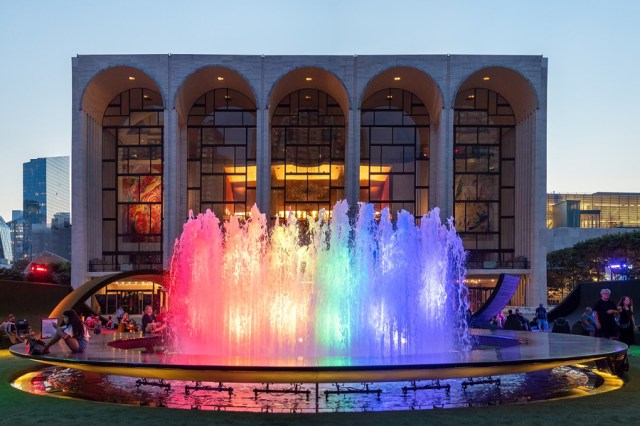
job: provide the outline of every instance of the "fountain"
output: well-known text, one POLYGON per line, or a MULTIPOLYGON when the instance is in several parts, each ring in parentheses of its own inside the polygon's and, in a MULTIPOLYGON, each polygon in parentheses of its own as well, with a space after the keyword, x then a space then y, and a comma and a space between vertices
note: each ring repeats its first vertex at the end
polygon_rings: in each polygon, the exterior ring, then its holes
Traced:
MULTIPOLYGON (((69 380, 66 370, 70 368, 80 384, 86 381, 85 373, 101 375, 103 384, 118 383, 117 389, 134 386, 158 387, 168 396, 172 386, 184 386, 186 396, 193 392, 226 393, 224 402, 214 398, 203 404, 212 407, 246 410, 247 395, 253 394, 251 409, 264 411, 278 403, 283 410, 298 410, 300 398, 306 398, 303 411, 341 410, 329 396, 372 394, 379 402, 383 391, 388 402, 378 404, 376 410, 442 406, 440 395, 406 404, 406 392, 458 392, 451 405, 470 405, 473 392, 465 392, 468 386, 512 384, 522 399, 538 395, 526 384, 544 370, 542 381, 552 383, 543 394, 552 396, 568 382, 553 377, 573 377, 572 369, 557 372, 555 368, 599 360, 620 374, 627 348, 623 343, 584 336, 522 331, 468 329, 464 262, 465 253, 451 221, 442 224, 438 208, 421 218, 417 227, 411 214, 401 211, 393 222, 386 208, 377 218, 372 205, 360 204, 356 215, 349 216, 347 202, 338 202, 331 212, 320 212, 318 220, 298 222, 294 216, 268 231, 267 220, 254 206, 249 220, 242 222, 234 217, 223 224, 210 211, 190 218, 176 244, 165 284, 168 289, 169 321, 173 329, 172 344, 159 351, 154 350, 158 337, 131 337, 125 334, 93 336, 86 353, 74 354, 58 349, 42 355, 30 355, 24 344, 12 345, 10 353, 58 368, 53 377, 60 373, 63 388, 69 380), (527 375, 516 379, 504 375, 527 375), (345 384, 363 384, 354 388, 345 384), (290 399, 281 395, 297 395, 290 399)), ((97 289, 91 280, 61 301, 54 312, 74 307, 97 289)), ((162 398, 155 403, 163 406, 191 404, 191 408, 200 408, 202 399, 187 397, 173 401, 162 398)), ((38 384, 55 370, 48 367, 34 383, 38 384)), ((21 380, 29 390, 34 382, 27 378, 21 380)), ((115 281, 129 271, 109 277, 115 281)))
POLYGON ((235 216, 222 225, 211 211, 190 218, 175 245, 169 276, 169 310, 172 324, 186 324, 176 336, 176 350, 188 354, 249 357, 262 356, 350 357, 369 356, 393 357, 470 349, 470 340, 465 317, 468 307, 464 277, 465 252, 450 220, 443 224, 437 208, 422 218, 418 227, 413 216, 405 211, 399 212, 394 223, 387 207, 382 211, 378 221, 372 204, 360 204, 355 220, 350 221, 347 201, 337 202, 331 213, 321 211, 317 221, 310 218, 307 226, 299 226, 294 215, 290 214, 286 224, 277 224, 269 233, 266 217, 254 206, 249 220, 242 224, 235 216))

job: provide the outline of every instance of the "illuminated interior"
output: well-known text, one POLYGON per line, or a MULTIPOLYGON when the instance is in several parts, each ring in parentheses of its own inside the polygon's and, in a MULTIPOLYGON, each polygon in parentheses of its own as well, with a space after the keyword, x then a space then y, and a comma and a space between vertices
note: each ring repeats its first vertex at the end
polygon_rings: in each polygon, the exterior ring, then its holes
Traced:
POLYGON ((227 88, 218 88, 209 91, 198 98, 193 104, 188 116, 188 156, 187 160, 188 174, 188 209, 196 213, 202 213, 209 209, 215 213, 217 217, 226 219, 233 215, 245 216, 256 201, 256 107, 252 100, 242 92, 227 88))
POLYGON ((166 306, 167 302, 167 295, 163 286, 153 281, 137 279, 139 280, 122 280, 114 282, 102 288, 95 293, 95 298, 99 307, 99 311, 104 315, 115 315, 117 309, 120 305, 128 313, 132 315, 142 315, 145 306, 149 305, 154 307, 155 312, 158 312, 160 306, 166 306))
POLYGON ((488 89, 475 88, 462 91, 457 94, 454 115, 454 184, 453 189, 455 226, 464 242, 465 248, 469 250, 468 265, 469 269, 480 268, 494 268, 501 267, 515 261, 515 172, 516 143, 515 116, 510 104, 498 93, 488 89))
POLYGON ((297 216, 304 217, 324 209, 328 212, 336 202, 344 198, 344 166, 346 133, 344 112, 336 100, 320 89, 302 89, 290 93, 279 102, 273 113, 271 127, 271 218, 282 217, 286 211, 297 212, 297 216))
POLYGON ((162 241, 164 116, 162 96, 153 90, 137 88, 124 91, 113 98, 105 110, 102 122, 102 258, 94 259, 94 267, 110 271, 113 266, 128 265, 146 265, 152 267, 162 267, 162 241))
POLYGON ((423 102, 414 94, 407 90, 396 88, 388 88, 376 92, 365 100, 362 107, 361 134, 360 189, 360 200, 374 204, 377 212, 388 206, 392 213, 403 209, 419 217, 427 213, 429 208, 429 142, 430 138, 429 115, 423 102))
MULTIPOLYGON (((272 177, 278 182, 283 182, 286 174, 288 181, 315 181, 321 186, 329 186, 331 181, 338 180, 344 173, 344 165, 338 165, 320 164, 314 168, 296 166, 295 164, 272 166, 272 177)), ((255 187, 256 181, 256 166, 249 166, 245 168, 233 167, 225 168, 225 186, 232 200, 243 198, 246 186, 255 187)), ((383 194, 389 190, 389 174, 391 170, 391 166, 368 167, 360 166, 360 174, 361 180, 368 180, 371 192, 375 194, 383 194)), ((316 218, 319 210, 298 210, 288 209, 278 211, 278 216, 283 217, 290 210, 300 218, 305 218, 310 214, 316 218)), ((242 217, 250 215, 250 211, 241 211, 235 210, 234 215, 242 217)))

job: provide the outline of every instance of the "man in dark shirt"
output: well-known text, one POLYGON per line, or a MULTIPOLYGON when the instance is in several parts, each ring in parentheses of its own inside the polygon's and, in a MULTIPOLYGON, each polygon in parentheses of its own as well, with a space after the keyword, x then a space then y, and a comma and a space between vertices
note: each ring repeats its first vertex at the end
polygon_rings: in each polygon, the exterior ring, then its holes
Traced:
POLYGON ((617 332, 615 320, 615 316, 618 312, 617 308, 614 302, 610 300, 611 290, 605 288, 600 291, 601 297, 593 306, 593 314, 596 324, 596 336, 612 339, 616 339, 617 336, 617 332))
POLYGON ((504 329, 509 330, 522 330, 522 324, 520 319, 515 315, 511 309, 508 310, 508 315, 505 320, 504 329))
POLYGON ((547 316, 547 312, 542 303, 540 303, 538 308, 536 308, 535 314, 535 318, 537 322, 538 326, 538 330, 543 331, 548 330, 549 327, 548 322, 547 316))

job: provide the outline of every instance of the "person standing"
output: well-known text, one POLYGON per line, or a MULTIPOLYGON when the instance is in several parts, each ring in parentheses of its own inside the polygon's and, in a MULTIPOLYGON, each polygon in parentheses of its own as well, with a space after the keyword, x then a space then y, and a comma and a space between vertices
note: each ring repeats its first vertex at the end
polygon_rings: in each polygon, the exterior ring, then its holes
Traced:
POLYGON ((540 303, 538 308, 536 308, 535 314, 535 318, 537 322, 538 328, 538 330, 543 331, 545 331, 549 329, 547 314, 547 310, 545 308, 542 303, 540 303))
POLYGON ((628 296, 623 296, 618 305, 618 310, 620 314, 619 321, 619 340, 630 346, 635 343, 635 334, 638 329, 636 325, 633 313, 633 304, 632 299, 628 296))
POLYGON ((116 311, 116 318, 119 324, 121 322, 124 315, 124 310, 122 306, 119 306, 116 311))
POLYGON ((581 320, 584 332, 591 336, 595 336, 596 330, 596 325, 595 320, 593 315, 593 311, 591 307, 586 307, 584 312, 581 316, 581 320))
POLYGON ((617 326, 615 320, 616 315, 620 314, 614 302, 610 300, 611 291, 605 288, 600 291, 601 298, 593 305, 593 313, 596 324, 596 336, 615 340, 617 336, 617 326))

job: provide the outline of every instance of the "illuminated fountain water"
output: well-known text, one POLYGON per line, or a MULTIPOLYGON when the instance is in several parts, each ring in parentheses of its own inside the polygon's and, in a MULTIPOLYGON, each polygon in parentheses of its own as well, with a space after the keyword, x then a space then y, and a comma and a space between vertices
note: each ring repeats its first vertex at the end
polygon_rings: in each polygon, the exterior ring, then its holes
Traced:
POLYGON ((412 215, 402 210, 393 222, 385 208, 377 221, 372 204, 361 204, 355 219, 350 223, 347 202, 336 203, 329 221, 321 218, 329 216, 322 211, 319 220, 310 219, 307 227, 300 226, 292 215, 285 225, 276 224, 269 232, 266 217, 254 206, 249 220, 242 224, 235 216, 223 225, 210 211, 189 219, 175 244, 169 277, 169 308, 172 324, 182 324, 175 335, 176 347, 182 353, 222 356, 318 356, 373 356, 390 357, 469 349, 469 337, 465 317, 468 307, 464 283, 464 250, 451 221, 442 224, 438 208, 421 218, 417 227, 412 215))

